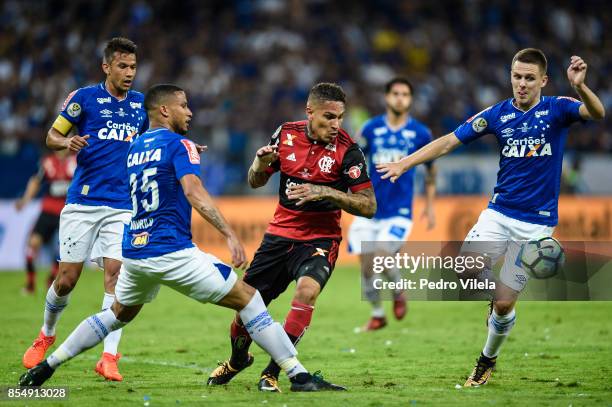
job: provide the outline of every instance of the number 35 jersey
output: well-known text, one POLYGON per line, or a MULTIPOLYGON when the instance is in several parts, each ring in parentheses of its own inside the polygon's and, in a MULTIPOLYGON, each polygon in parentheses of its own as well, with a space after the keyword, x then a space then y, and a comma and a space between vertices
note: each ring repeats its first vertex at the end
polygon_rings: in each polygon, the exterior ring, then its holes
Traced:
POLYGON ((191 240, 191 207, 184 194, 180 181, 183 176, 190 174, 200 177, 200 156, 194 143, 182 136, 172 132, 165 128, 149 129, 131 144, 127 157, 127 169, 133 210, 130 224, 125 226, 122 249, 123 257, 133 259, 156 257, 194 246, 191 240))

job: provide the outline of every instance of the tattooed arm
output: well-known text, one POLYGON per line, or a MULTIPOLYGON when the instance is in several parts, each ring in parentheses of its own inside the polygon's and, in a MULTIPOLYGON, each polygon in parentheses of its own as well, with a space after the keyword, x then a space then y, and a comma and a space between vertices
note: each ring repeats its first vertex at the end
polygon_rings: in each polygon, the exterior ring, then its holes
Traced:
POLYGON ((299 206, 307 202, 322 200, 324 199, 332 202, 347 212, 354 215, 372 218, 376 212, 377 206, 373 188, 369 187, 351 194, 342 192, 330 187, 319 185, 305 184, 289 186, 288 199, 298 200, 299 201, 295 204, 299 206))
POLYGON ((214 203, 198 177, 193 174, 188 174, 183 176, 180 180, 185 196, 192 207, 207 221, 226 237, 228 246, 232 255, 232 262, 235 267, 242 268, 246 265, 246 255, 243 247, 232 229, 214 203))

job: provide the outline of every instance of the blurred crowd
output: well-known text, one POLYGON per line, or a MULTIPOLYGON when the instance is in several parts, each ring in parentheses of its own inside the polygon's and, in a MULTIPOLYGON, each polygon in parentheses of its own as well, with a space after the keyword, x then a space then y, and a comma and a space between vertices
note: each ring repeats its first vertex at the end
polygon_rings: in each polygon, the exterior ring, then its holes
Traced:
MULTIPOLYGON (((565 74, 570 55, 581 55, 588 64, 587 84, 600 95, 609 113, 612 105, 612 75, 611 14, 607 1, 524 0, 400 1, 284 0, 167 1, 157 0, 124 2, 85 0, 57 1, 0 0, 0 158, 17 154, 26 144, 42 151, 45 134, 66 95, 76 88, 102 80, 101 53, 105 41, 113 36, 126 35, 139 46, 135 89, 143 91, 156 82, 176 82, 187 90, 194 116, 190 137, 210 147, 204 170, 208 187, 215 193, 244 193, 244 176, 254 152, 282 122, 303 119, 307 90, 318 81, 338 81, 349 94, 345 128, 354 133, 369 116, 383 111, 382 84, 395 75, 407 75, 415 84, 414 116, 428 124, 437 137, 453 130, 463 120, 493 103, 511 96, 509 78, 510 60, 518 49, 535 46, 544 50, 548 58, 550 81, 543 94, 573 95, 565 74)), ((573 127, 567 148, 582 152, 612 152, 612 129, 609 121, 573 127)), ((481 152, 496 151, 495 140, 486 137, 463 151, 481 152)))

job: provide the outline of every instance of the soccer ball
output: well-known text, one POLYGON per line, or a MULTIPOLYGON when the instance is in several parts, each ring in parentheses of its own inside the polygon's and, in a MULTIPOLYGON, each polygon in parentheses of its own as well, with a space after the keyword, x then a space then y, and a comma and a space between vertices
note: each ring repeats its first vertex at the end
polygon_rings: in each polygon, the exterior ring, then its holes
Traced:
POLYGON ((565 256, 563 248, 559 242, 554 237, 546 237, 539 239, 526 242, 521 249, 520 260, 522 266, 530 276, 536 279, 544 279, 552 277, 562 268, 565 261, 565 256))

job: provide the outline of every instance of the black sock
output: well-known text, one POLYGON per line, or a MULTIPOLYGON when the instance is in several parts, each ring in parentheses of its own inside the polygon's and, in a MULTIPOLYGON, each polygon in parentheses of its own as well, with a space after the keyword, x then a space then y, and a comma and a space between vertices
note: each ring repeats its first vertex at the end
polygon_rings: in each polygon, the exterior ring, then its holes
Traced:
MULTIPOLYGON (((278 379, 281 369, 278 365, 274 360, 270 359, 270 361, 266 368, 262 371, 262 376, 267 374, 272 376, 278 379)), ((287 334, 287 335, 293 344, 295 346, 299 340, 300 339, 290 334, 287 334)))

